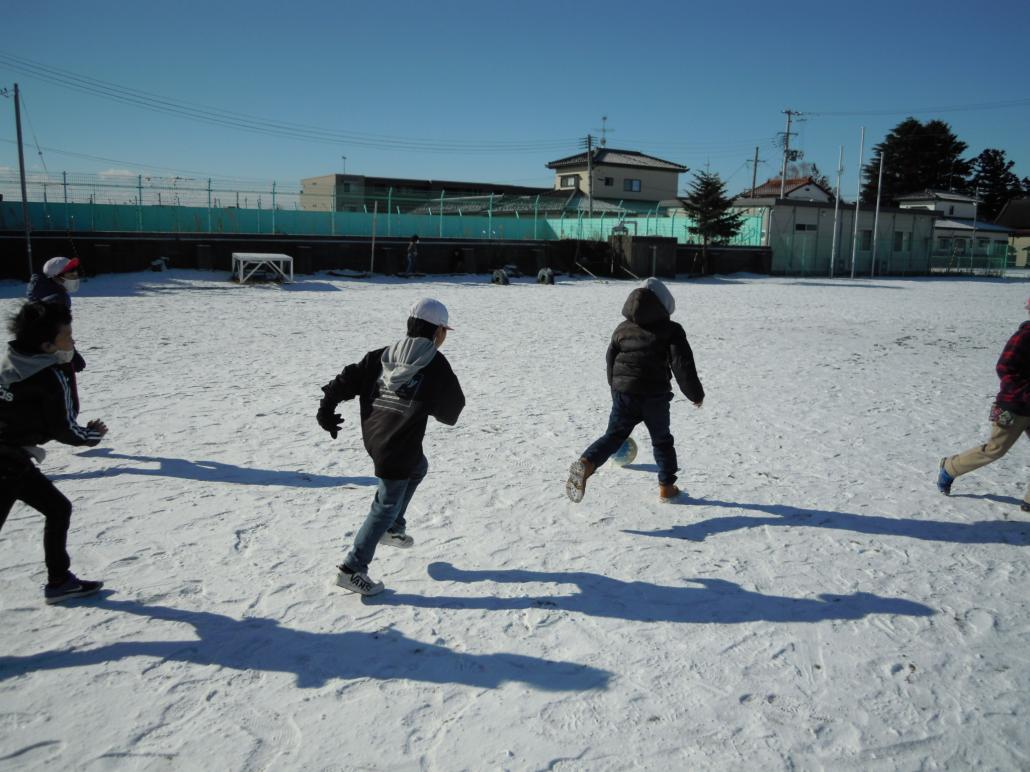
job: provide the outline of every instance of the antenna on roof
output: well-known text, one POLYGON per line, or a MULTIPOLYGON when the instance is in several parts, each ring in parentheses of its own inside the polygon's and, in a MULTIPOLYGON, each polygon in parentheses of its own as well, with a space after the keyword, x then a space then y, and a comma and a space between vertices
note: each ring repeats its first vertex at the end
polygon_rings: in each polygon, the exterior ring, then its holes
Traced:
POLYGON ((601 135, 599 143, 600 147, 606 147, 606 134, 609 132, 613 132, 616 130, 607 128, 607 115, 602 116, 602 127, 599 129, 594 128, 594 131, 600 131, 601 135))

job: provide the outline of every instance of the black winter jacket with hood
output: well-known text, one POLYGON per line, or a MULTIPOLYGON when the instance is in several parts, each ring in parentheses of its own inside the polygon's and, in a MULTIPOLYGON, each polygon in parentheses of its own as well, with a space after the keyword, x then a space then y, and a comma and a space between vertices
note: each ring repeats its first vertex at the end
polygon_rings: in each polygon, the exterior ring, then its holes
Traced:
POLYGON ((73 376, 71 365, 59 364, 53 355, 42 353, 26 353, 16 348, 12 342, 0 360, 0 446, 15 447, 38 446, 52 440, 71 445, 97 445, 103 436, 99 432, 77 425, 78 399, 72 386, 73 376))
POLYGON ((448 361, 427 338, 408 337, 392 346, 368 352, 360 362, 349 365, 328 384, 322 387, 324 395, 319 409, 332 411, 342 401, 359 397, 363 443, 374 463, 376 476, 385 479, 407 479, 423 455, 422 445, 429 416, 447 425, 454 425, 466 404, 462 389, 448 361))
POLYGON ((671 377, 675 376, 679 388, 691 402, 700 403, 704 398, 704 390, 697 374, 692 352, 682 326, 669 318, 675 307, 675 302, 665 285, 654 279, 648 279, 643 286, 631 292, 621 311, 626 320, 618 325, 613 334, 607 353, 607 378, 612 389, 629 394, 657 394, 671 392, 671 377))

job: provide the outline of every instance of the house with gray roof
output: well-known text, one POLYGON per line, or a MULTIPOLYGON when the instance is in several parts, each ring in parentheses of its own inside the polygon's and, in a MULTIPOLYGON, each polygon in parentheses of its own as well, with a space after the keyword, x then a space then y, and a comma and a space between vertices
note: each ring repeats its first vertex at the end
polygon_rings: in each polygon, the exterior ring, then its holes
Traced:
POLYGON ((602 199, 617 202, 645 202, 656 205, 663 200, 676 199, 679 189, 679 175, 690 170, 686 166, 635 151, 598 147, 592 149, 589 160, 586 151, 550 162, 546 166, 555 172, 554 190, 572 192, 578 190, 593 200, 602 199))
POLYGON ((895 200, 900 208, 927 210, 937 212, 939 216, 934 225, 932 254, 936 264, 961 265, 963 260, 971 261, 975 259, 1004 260, 1008 252, 1009 228, 982 220, 977 218, 977 208, 983 201, 973 196, 949 191, 926 190, 899 196, 895 200))

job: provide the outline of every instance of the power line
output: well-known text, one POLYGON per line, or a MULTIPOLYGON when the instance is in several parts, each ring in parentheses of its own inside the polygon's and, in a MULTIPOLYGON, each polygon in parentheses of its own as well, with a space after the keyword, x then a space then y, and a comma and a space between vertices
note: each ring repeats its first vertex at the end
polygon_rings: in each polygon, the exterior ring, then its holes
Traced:
POLYGON ((922 113, 934 113, 1001 109, 1021 107, 1030 107, 1030 98, 1021 98, 1013 100, 932 107, 896 109, 879 109, 860 111, 805 111, 809 115, 839 117, 885 116, 922 113))
POLYGON ((0 64, 50 83, 144 109, 214 125, 268 135, 322 143, 355 145, 393 150, 427 152, 488 152, 493 153, 536 152, 566 148, 575 143, 574 138, 564 139, 508 141, 466 141, 435 140, 337 131, 294 123, 272 120, 183 101, 164 98, 154 94, 83 76, 0 51, 0 64))

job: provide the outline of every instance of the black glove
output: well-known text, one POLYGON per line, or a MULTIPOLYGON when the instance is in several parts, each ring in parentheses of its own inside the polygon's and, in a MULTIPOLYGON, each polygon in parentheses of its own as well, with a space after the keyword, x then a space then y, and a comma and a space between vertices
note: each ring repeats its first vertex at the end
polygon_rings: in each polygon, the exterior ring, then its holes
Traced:
POLYGON ((321 428, 328 432, 333 439, 337 438, 339 430, 343 422, 342 416, 338 413, 334 413, 332 409, 327 407, 320 407, 316 415, 317 420, 321 428))

